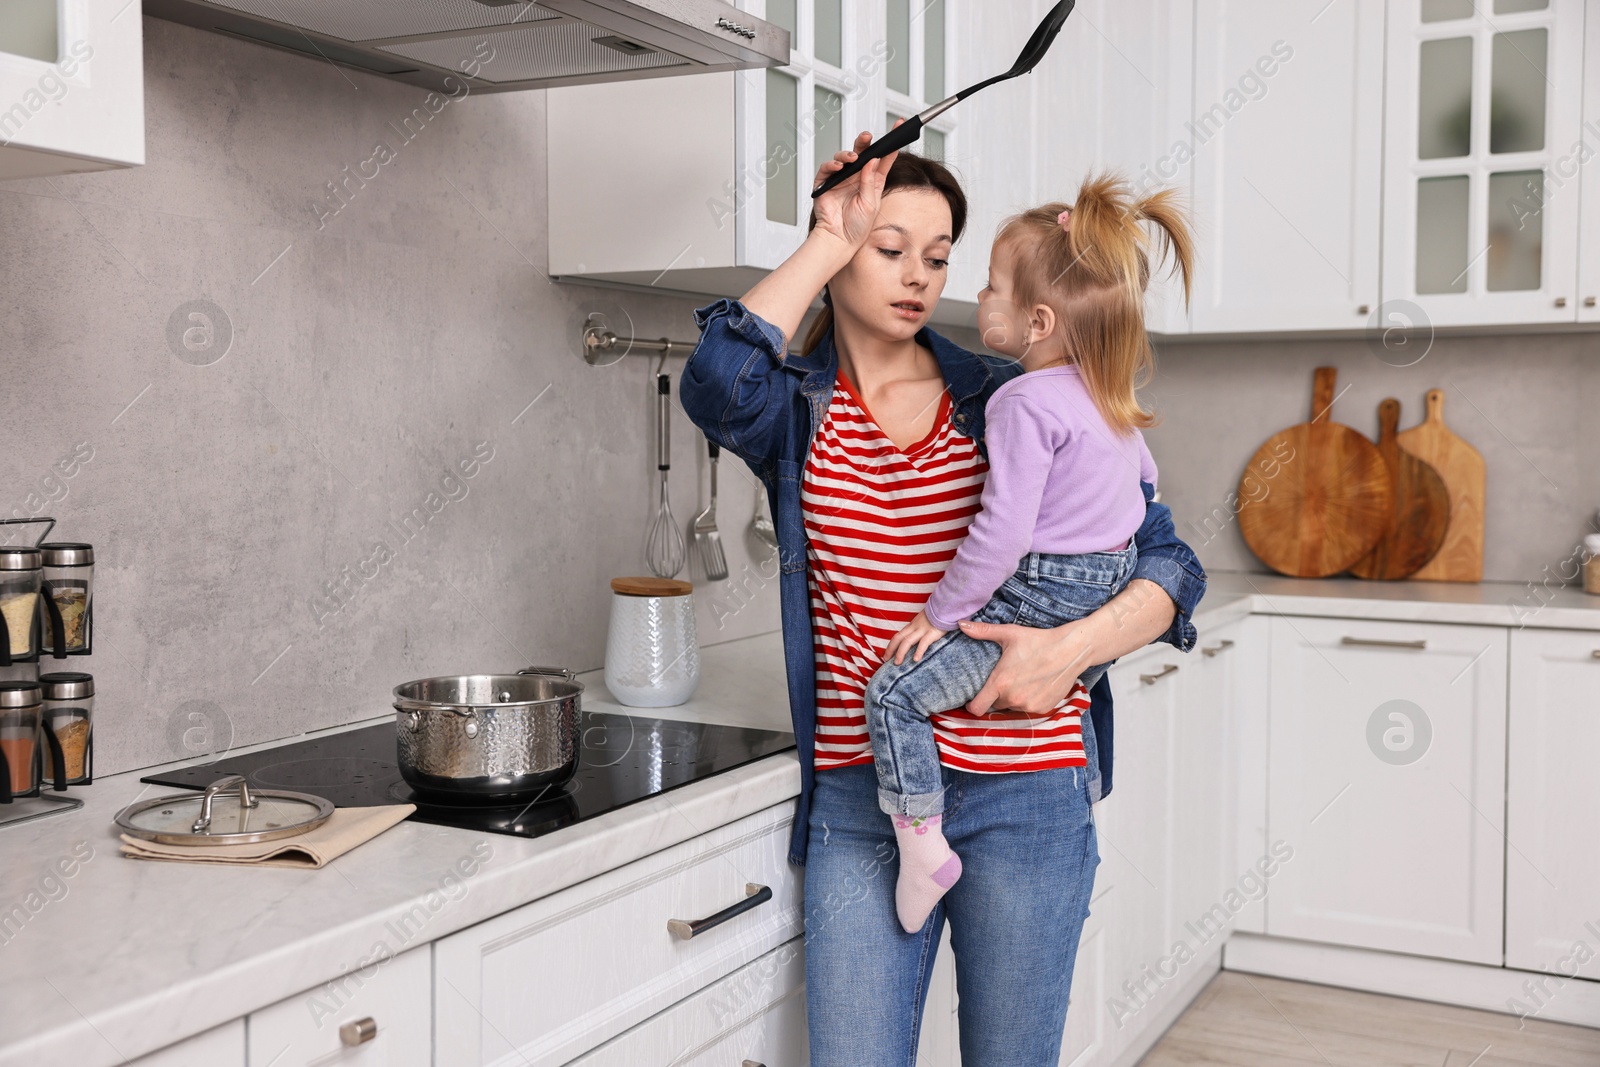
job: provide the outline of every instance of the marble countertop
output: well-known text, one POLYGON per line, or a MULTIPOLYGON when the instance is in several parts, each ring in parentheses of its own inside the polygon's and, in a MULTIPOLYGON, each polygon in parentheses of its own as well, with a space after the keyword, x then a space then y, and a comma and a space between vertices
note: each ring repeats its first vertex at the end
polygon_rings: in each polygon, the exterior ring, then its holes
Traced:
MULTIPOLYGON (((122 858, 111 822, 118 809, 160 788, 137 781, 149 769, 102 778, 79 795, 84 808, 0 831, 0 1067, 69 1062, 79 1067, 117 1064, 311 988, 359 965, 388 923, 450 885, 454 865, 486 841, 493 854, 435 910, 417 942, 440 937, 792 797, 799 791, 799 764, 791 751, 543 837, 526 839, 406 822, 316 872, 155 863, 122 858)), ((1600 599, 1575 589, 1537 589, 1518 583, 1464 584, 1295 579, 1252 573, 1215 572, 1194 622, 1201 631, 1252 613, 1600 630, 1600 599)), ((700 689, 686 705, 650 714, 770 729, 789 729, 781 637, 771 633, 704 648, 700 689)), ((620 711, 598 671, 583 675, 586 710, 620 711)))
MULTIPOLYGON (((122 1063, 325 982, 362 964, 389 924, 423 904, 430 916, 414 943, 431 941, 798 795, 800 775, 794 752, 785 752, 539 838, 528 839, 406 821, 317 871, 134 861, 120 855, 112 821, 117 811, 138 798, 172 790, 137 781, 150 768, 102 778, 74 794, 85 802, 81 809, 0 830, 0 1065, 99 1067, 122 1063), (493 853, 465 879, 453 868, 487 844, 493 853)), ((704 648, 700 691, 686 704, 648 715, 786 730, 789 723, 780 636, 768 634, 704 648)), ((598 671, 583 675, 585 710, 627 711, 613 702, 598 671)))

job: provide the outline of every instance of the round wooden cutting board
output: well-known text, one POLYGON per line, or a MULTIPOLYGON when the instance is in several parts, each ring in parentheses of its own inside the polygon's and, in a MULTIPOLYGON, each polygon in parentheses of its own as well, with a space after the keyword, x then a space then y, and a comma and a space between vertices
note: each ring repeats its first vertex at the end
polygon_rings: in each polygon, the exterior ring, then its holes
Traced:
POLYGON ((1323 577, 1339 573, 1369 554, 1389 527, 1393 508, 1393 490, 1388 467, 1376 446, 1357 430, 1329 419, 1336 383, 1336 368, 1326 367, 1316 369, 1311 421, 1280 431, 1260 447, 1241 478, 1239 522, 1246 543, 1265 564, 1280 573, 1298 577, 1323 577))

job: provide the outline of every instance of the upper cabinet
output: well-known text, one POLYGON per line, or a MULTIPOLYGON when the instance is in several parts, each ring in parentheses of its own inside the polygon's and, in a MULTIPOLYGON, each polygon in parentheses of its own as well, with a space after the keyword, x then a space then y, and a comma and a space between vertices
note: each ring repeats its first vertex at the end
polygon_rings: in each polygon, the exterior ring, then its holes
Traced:
MULTIPOLYGON (((1583 119, 1582 144, 1590 146, 1591 152, 1600 153, 1600 11, 1585 18, 1585 86, 1583 96, 1583 119)), ((1578 317, 1581 322, 1600 322, 1600 237, 1594 237, 1580 244, 1578 317)), ((1558 171, 1570 185, 1574 168, 1581 172, 1580 215, 1582 223, 1592 232, 1600 231, 1600 162, 1591 157, 1589 162, 1579 167, 1584 158, 1581 151, 1576 161, 1569 154, 1560 162, 1558 171)))
MULTIPOLYGON (((1578 269, 1584 73, 1585 0, 1391 0, 1389 11, 1384 264, 1384 299, 1413 301, 1435 326, 1576 322, 1579 308, 1578 269)), ((1591 262, 1600 252, 1600 231, 1590 227, 1585 253, 1591 262)), ((1588 211, 1600 211, 1600 202, 1591 200, 1588 211)))
POLYGON ((0 180, 101 170, 144 163, 142 28, 139 4, 128 0, 6 0, 4 16, 0 18, 0 180))
MULTIPOLYGON (((785 67, 645 82, 563 88, 548 91, 550 228, 549 267, 553 276, 591 279, 701 294, 739 295, 786 258, 806 235, 812 175, 859 130, 884 131, 896 118, 913 115, 955 87, 958 58, 952 28, 966 0, 746 0, 740 8, 791 31, 791 63, 785 67), (627 166, 607 160, 603 144, 627 144, 627 166)), ((934 121, 915 150, 943 159, 958 148, 963 124, 972 117, 956 109, 934 121)), ((988 257, 985 237, 978 272, 950 290, 936 317, 945 322, 970 321, 988 257)), ((977 251, 978 233, 970 250, 963 241, 961 255, 977 251)))
POLYGON ((1361 328, 1379 299, 1383 85, 1384 0, 1352 0, 1331 4, 1285 4, 1278 0, 1196 0, 1193 115, 1172 153, 1192 155, 1198 259, 1192 326, 1197 334, 1361 328))
MULTIPOLYGON (((1191 195, 1195 142, 1190 130, 1195 21, 1194 0, 1147 0, 1136 5, 1116 0, 1080 0, 1052 52, 1031 77, 1037 80, 1039 99, 1031 113, 1009 106, 1010 125, 1003 127, 1004 142, 988 146, 994 170, 1023 170, 1014 161, 1032 159, 1037 185, 1000 205, 1007 211, 1050 201, 1071 201, 1081 181, 1090 174, 1109 170, 1128 178, 1141 193, 1171 186, 1187 198, 1191 195)), ((1170 274, 1170 258, 1165 271, 1152 279, 1147 298, 1147 324, 1152 331, 1164 334, 1187 333, 1190 325, 1180 280, 1170 274)), ((991 56, 988 66, 1000 71, 1013 60, 1017 41, 1026 39, 1027 29, 1018 26, 1004 43, 1013 54, 991 56)), ((973 139, 994 138, 992 124, 969 117, 973 139)), ((992 196, 995 182, 984 182, 981 195, 992 196)), ((1049 5, 1041 3, 1033 16, 1042 18, 1049 5)))

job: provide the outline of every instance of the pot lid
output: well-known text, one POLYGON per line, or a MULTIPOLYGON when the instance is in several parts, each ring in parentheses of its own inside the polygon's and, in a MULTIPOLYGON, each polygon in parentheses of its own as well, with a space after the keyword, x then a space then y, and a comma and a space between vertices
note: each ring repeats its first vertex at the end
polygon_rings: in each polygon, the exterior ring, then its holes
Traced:
POLYGON ((114 822, 128 835, 165 844, 190 845, 249 844, 297 836, 324 824, 335 808, 332 803, 320 797, 290 791, 250 789, 243 776, 229 775, 217 780, 202 793, 174 794, 138 802, 119 811, 114 822))

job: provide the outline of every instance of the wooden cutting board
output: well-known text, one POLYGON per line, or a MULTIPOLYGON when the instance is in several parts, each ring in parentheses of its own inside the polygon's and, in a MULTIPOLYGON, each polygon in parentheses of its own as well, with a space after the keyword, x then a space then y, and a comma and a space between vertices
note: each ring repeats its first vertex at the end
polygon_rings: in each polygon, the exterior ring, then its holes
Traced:
POLYGON ((1335 396, 1336 368, 1325 367, 1316 369, 1310 422, 1291 427, 1269 438, 1253 456, 1240 481, 1238 520, 1246 543, 1265 564, 1280 573, 1300 577, 1322 577, 1339 573, 1370 553, 1391 522, 1393 493, 1388 466, 1373 443, 1353 428, 1331 421, 1330 410, 1335 396))
POLYGON ((1444 540, 1450 517, 1449 493, 1439 473, 1429 464, 1401 448, 1397 439, 1400 405, 1396 398, 1387 398, 1380 403, 1378 449, 1388 467, 1393 491, 1392 520, 1371 553, 1351 566, 1350 573, 1361 578, 1395 580, 1411 576, 1434 557, 1444 540))
POLYGON ((1486 466, 1480 453, 1446 426, 1443 416, 1444 392, 1436 387, 1426 393, 1426 416, 1421 424, 1396 435, 1400 447, 1434 467, 1445 482, 1450 498, 1450 519, 1443 544, 1437 554, 1411 577, 1424 580, 1475 582, 1482 580, 1486 499, 1486 466))

